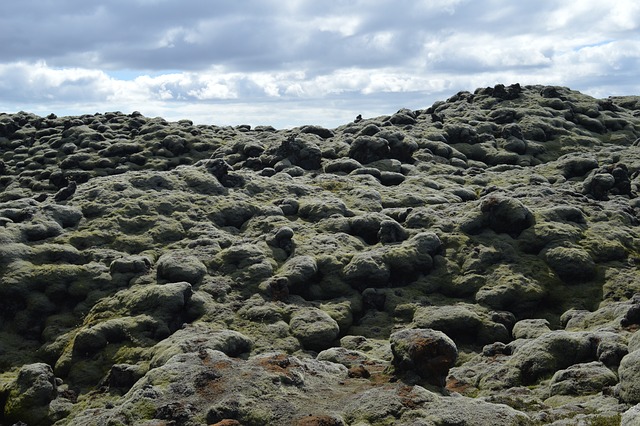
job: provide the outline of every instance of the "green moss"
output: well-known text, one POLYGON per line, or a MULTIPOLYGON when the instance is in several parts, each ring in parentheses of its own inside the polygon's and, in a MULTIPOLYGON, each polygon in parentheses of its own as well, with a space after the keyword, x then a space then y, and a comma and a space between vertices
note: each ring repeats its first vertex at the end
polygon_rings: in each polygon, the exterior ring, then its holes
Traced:
POLYGON ((603 416, 598 416, 594 418, 589 420, 589 426, 619 426, 621 423, 621 414, 615 414, 608 416, 601 415, 603 416))

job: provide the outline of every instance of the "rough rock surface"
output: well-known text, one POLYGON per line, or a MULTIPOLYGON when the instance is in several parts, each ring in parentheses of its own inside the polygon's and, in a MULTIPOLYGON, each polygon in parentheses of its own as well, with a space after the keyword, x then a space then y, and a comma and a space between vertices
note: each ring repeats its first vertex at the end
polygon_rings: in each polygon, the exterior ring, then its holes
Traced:
POLYGON ((439 425, 443 424, 566 425, 634 424, 638 420, 640 324, 640 98, 633 96, 595 99, 563 87, 515 85, 461 92, 426 109, 361 119, 330 130, 313 125, 281 131, 268 126, 217 127, 116 112, 70 117, 0 114, 0 424, 57 425, 133 424, 144 425, 439 425))

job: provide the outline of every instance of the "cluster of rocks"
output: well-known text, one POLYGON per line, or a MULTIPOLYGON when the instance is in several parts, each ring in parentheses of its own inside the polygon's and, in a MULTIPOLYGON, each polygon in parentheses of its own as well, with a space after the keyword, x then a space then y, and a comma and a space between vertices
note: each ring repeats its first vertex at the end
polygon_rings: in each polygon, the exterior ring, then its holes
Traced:
POLYGON ((503 424, 508 425, 637 424, 640 420, 640 200, 640 97, 619 97, 597 100, 562 87, 500 85, 458 94, 427 109, 363 119, 332 129, 311 125, 283 131, 267 126, 216 127, 117 113, 64 117, 0 113, 0 424, 264 425, 503 424))

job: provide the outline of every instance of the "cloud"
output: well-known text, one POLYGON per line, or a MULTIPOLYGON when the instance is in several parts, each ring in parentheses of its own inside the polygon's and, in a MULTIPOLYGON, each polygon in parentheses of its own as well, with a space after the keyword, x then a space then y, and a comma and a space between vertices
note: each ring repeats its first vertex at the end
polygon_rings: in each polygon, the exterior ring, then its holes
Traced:
POLYGON ((634 77, 640 61, 640 41, 637 36, 640 19, 640 5, 635 0, 562 2, 554 0, 521 1, 497 0, 339 0, 333 2, 257 0, 204 2, 199 0, 112 0, 108 2, 24 0, 6 0, 0 20, 0 106, 6 110, 55 108, 83 113, 89 110, 140 110, 146 114, 164 113, 169 118, 189 113, 198 118, 224 117, 225 123, 256 122, 293 125, 308 116, 320 124, 338 124, 333 119, 340 114, 391 112, 402 107, 419 108, 459 91, 498 83, 559 84, 600 96, 638 93, 640 84, 634 77))

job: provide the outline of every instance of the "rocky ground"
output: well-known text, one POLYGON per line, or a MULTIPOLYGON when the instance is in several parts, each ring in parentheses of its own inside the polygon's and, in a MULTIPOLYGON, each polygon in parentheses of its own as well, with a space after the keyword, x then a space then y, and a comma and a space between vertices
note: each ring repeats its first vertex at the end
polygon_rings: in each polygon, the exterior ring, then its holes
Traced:
POLYGON ((284 131, 265 126, 216 127, 117 113, 65 117, 0 113, 0 423, 38 425, 517 425, 640 425, 640 244, 640 97, 619 97, 597 100, 562 87, 500 86, 459 93, 426 109, 357 120, 333 130, 311 125, 284 131))

